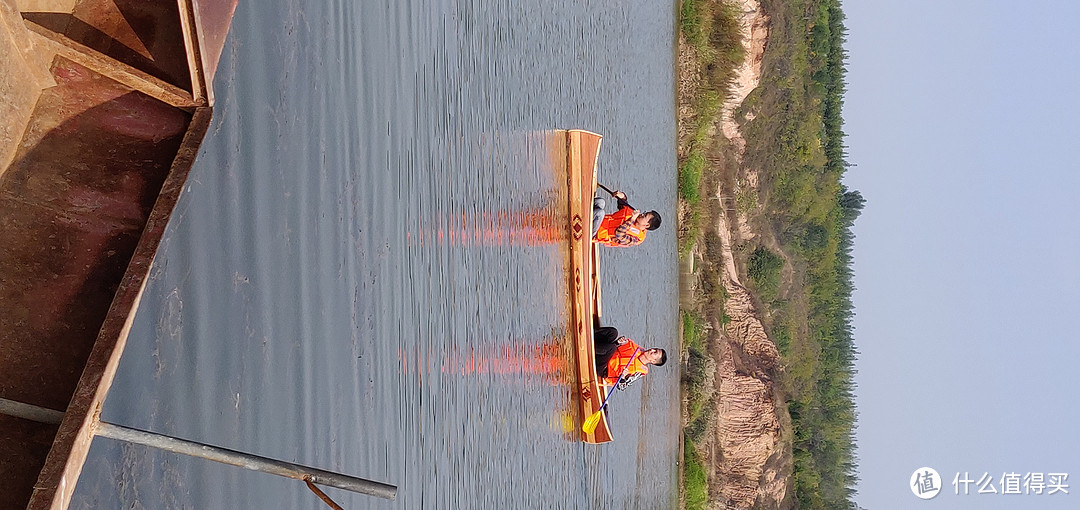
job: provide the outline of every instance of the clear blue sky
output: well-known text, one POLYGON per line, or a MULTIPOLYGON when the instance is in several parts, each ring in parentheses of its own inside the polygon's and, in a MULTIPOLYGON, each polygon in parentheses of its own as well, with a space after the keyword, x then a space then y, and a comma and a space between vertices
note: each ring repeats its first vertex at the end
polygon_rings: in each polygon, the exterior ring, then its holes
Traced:
POLYGON ((1080 2, 1059 0, 1010 1, 849 0, 843 3, 848 31, 848 88, 844 111, 850 169, 844 182, 868 200, 855 228, 856 329, 859 481, 857 503, 869 509, 1080 508, 1080 337, 1080 40, 1080 2), (1068 472, 1069 495, 1002 495, 1001 476, 1010 473, 1068 472), (944 480, 943 492, 930 501, 918 500, 907 487, 912 472, 923 465, 935 468, 944 480), (954 495, 953 476, 966 471, 975 480, 988 472, 999 494, 954 495))

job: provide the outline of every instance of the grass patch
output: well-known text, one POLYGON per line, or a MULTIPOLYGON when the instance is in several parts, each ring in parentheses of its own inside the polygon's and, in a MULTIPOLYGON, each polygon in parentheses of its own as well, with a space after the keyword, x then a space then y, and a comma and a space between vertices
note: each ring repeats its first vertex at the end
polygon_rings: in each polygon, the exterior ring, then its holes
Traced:
POLYGON ((684 443, 683 461, 684 465, 684 490, 686 510, 704 510, 708 502, 708 488, 705 468, 698 456, 692 441, 688 439, 684 443))
POLYGON ((680 14, 680 28, 689 45, 694 48, 698 61, 701 80, 694 106, 694 126, 691 133, 688 153, 678 166, 678 185, 679 197, 687 206, 680 230, 678 249, 681 256, 686 256, 700 237, 703 219, 709 217, 702 202, 703 176, 708 172, 709 154, 715 151, 720 137, 713 128, 715 120, 719 117, 726 93, 735 76, 735 69, 743 62, 745 55, 738 26, 739 12, 733 4, 726 1, 704 0, 683 0, 680 14))
POLYGON ((689 44, 700 52, 705 47, 707 40, 707 35, 704 29, 704 19, 703 10, 708 2, 704 0, 683 0, 680 15, 680 27, 689 44))
POLYGON ((719 114, 722 103, 720 95, 711 91, 706 91, 698 98, 695 128, 693 132, 688 156, 679 164, 677 177, 679 198, 687 205, 687 211, 679 228, 678 249, 680 256, 687 256, 691 248, 700 240, 703 220, 709 216, 705 204, 702 204, 702 182, 708 166, 707 149, 713 144, 708 135, 714 117, 719 114))
POLYGON ((685 257, 689 256, 690 252, 700 237, 701 232, 702 212, 699 208, 691 208, 684 217, 682 222, 679 227, 678 240, 678 252, 680 257, 685 257))
POLYGON ((734 69, 743 63, 745 56, 745 50, 742 45, 739 27, 739 10, 734 3, 728 1, 704 0, 683 0, 680 16, 680 27, 689 45, 695 50, 702 65, 702 72, 706 89, 721 91, 726 91, 734 76, 734 69))
POLYGON ((687 363, 681 374, 687 398, 688 425, 684 431, 687 437, 698 439, 708 426, 708 417, 704 411, 708 408, 708 398, 704 386, 708 364, 708 357, 706 351, 706 340, 705 319, 696 313, 682 311, 683 340, 687 352, 687 363))
POLYGON ((679 195, 691 205, 696 204, 700 201, 700 184, 706 162, 703 154, 699 151, 694 151, 690 155, 686 162, 679 166, 678 181, 678 187, 679 195))
POLYGON ((758 207, 758 194, 755 189, 747 187, 738 191, 736 195, 736 209, 738 213, 743 216, 747 216, 758 207))
POLYGON ((705 320, 700 315, 683 310, 682 313, 682 328, 684 341, 686 346, 691 349, 696 349, 700 351, 704 351, 705 345, 705 320))

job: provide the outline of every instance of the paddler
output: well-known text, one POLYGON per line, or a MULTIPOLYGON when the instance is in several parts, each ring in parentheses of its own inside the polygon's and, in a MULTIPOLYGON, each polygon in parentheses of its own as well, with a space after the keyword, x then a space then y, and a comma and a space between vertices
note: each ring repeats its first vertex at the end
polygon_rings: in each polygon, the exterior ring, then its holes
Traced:
POLYGON ((649 370, 648 365, 661 366, 665 364, 667 358, 665 349, 655 348, 643 349, 632 340, 624 336, 620 336, 617 329, 613 327, 599 327, 594 330, 594 342, 598 376, 602 377, 607 386, 617 385, 618 389, 623 390, 635 381, 645 376, 649 370), (620 376, 625 369, 626 373, 619 381, 620 376))
POLYGON ((654 210, 645 212, 638 211, 628 204, 626 194, 620 191, 616 191, 611 194, 617 200, 617 212, 605 216, 606 201, 599 197, 594 197, 592 224, 593 240, 606 246, 617 247, 626 247, 639 245, 645 239, 647 230, 655 230, 661 225, 661 218, 658 212, 654 210))

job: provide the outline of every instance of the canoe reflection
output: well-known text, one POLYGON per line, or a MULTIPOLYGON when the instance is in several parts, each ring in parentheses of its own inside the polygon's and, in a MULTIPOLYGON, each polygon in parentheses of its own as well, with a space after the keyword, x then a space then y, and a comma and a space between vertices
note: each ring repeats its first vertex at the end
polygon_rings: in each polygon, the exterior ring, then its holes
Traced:
POLYGON ((402 374, 423 380, 433 378, 477 378, 495 376, 494 384, 515 384, 527 386, 538 382, 543 385, 559 387, 562 398, 546 419, 548 428, 561 433, 567 441, 580 441, 580 435, 575 424, 582 420, 577 415, 579 407, 575 401, 572 366, 568 361, 572 355, 568 339, 564 336, 535 343, 482 347, 466 347, 441 353, 399 350, 402 374))
POLYGON ((430 227, 416 232, 406 232, 409 244, 415 246, 490 246, 509 245, 532 246, 553 244, 566 241, 566 229, 557 228, 558 223, 550 208, 538 208, 533 210, 462 213, 459 217, 455 216, 435 218, 430 227))

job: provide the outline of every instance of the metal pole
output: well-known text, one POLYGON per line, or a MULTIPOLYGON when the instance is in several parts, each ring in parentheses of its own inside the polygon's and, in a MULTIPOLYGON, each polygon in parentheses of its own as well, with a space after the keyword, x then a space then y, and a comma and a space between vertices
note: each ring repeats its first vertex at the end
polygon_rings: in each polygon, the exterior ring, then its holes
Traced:
POLYGON ((100 421, 95 435, 152 447, 167 451, 215 461, 248 469, 300 480, 309 480, 313 483, 334 487, 391 500, 396 499, 396 486, 335 473, 319 469, 240 452, 107 423, 100 421))
POLYGON ((65 414, 64 412, 58 411, 16 401, 0 398, 0 414, 16 417, 40 423, 51 424, 56 425, 60 424, 65 414))
MULTIPOLYGON (((245 453, 98 421, 95 434, 103 437, 152 447, 171 452, 215 461, 248 469, 338 488, 391 500, 396 498, 396 486, 245 453)), ((45 423, 59 423, 65 413, 0 398, 0 413, 45 423)))

